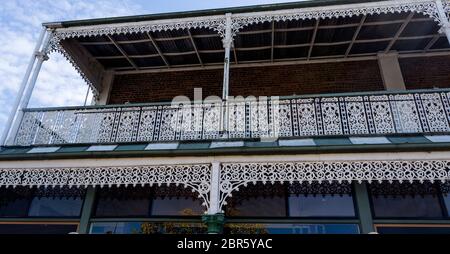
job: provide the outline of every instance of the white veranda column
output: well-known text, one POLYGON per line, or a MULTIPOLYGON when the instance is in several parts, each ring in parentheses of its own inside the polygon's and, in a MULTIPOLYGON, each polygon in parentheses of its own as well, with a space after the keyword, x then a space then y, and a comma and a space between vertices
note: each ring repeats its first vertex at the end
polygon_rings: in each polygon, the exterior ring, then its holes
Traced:
POLYGON ((20 98, 20 103, 17 107, 13 108, 12 117, 12 124, 9 129, 9 132, 8 129, 5 136, 6 142, 3 144, 9 145, 13 144, 15 136, 17 132, 22 118, 24 113, 23 110, 27 108, 39 74, 44 61, 48 60, 48 57, 46 53, 51 37, 51 33, 47 30, 45 34, 45 38, 41 44, 38 51, 35 51, 34 58, 38 60, 28 83, 23 91, 18 95, 20 98))
MULTIPOLYGON (((436 0, 437 9, 439 18, 441 22, 443 32, 445 33, 447 38, 450 44, 450 23, 449 18, 446 12, 450 12, 450 6, 449 9, 446 11, 442 0, 436 0)), ((450 3, 446 3, 449 5, 450 5, 450 3)))
POLYGON ((226 15, 226 19, 225 36, 223 40, 223 45, 225 50, 224 65, 223 89, 223 93, 222 97, 225 101, 228 98, 229 94, 229 75, 230 59, 230 55, 232 40, 233 40, 232 35, 232 24, 231 13, 227 13, 226 15))
POLYGON ((44 38, 45 33, 46 35, 46 28, 42 27, 40 34, 32 55, 30 59, 25 73, 13 104, 9 115, 7 120, 5 123, 4 130, 0 139, 0 145, 6 145, 6 140, 11 129, 11 126, 15 117, 18 113, 19 105, 23 97, 24 92, 28 82, 32 70, 37 58, 40 49, 42 45, 44 38))
POLYGON ((398 54, 394 52, 395 53, 382 54, 378 54, 378 62, 381 76, 386 90, 391 91, 406 90, 404 79, 402 74, 400 65, 398 59, 398 54))
POLYGON ((219 187, 220 181, 220 163, 218 162, 213 162, 212 165, 210 195, 210 204, 208 212, 207 210, 208 215, 214 215, 220 213, 221 213, 220 200, 220 185, 219 187))
POLYGON ((226 16, 225 31, 225 35, 223 39, 223 46, 225 50, 224 63, 223 89, 222 99, 225 101, 223 105, 221 130, 226 131, 228 123, 227 118, 228 113, 227 101, 229 94, 229 75, 230 61, 230 57, 231 45, 233 40, 232 31, 232 24, 231 13, 227 13, 226 16))

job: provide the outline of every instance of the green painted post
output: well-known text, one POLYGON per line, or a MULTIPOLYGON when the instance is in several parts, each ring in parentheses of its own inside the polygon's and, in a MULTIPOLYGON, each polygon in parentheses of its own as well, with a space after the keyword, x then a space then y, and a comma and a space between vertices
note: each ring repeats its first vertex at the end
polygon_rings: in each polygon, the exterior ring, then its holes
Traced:
POLYGON ((88 234, 89 232, 89 223, 92 212, 93 206, 94 206, 95 194, 95 188, 93 187, 88 187, 87 189, 85 198, 83 206, 81 213, 80 223, 78 229, 78 233, 81 234, 88 234))
POLYGON ((374 232, 375 230, 373 223, 373 218, 370 206, 370 203, 367 188, 365 183, 360 183, 362 184, 355 183, 354 186, 356 203, 358 212, 359 213, 360 223, 360 229, 362 234, 367 234, 371 232, 374 232))
POLYGON ((222 234, 225 221, 225 217, 224 214, 216 214, 212 215, 205 215, 202 217, 202 221, 207 225, 208 231, 207 229, 208 234, 222 234))

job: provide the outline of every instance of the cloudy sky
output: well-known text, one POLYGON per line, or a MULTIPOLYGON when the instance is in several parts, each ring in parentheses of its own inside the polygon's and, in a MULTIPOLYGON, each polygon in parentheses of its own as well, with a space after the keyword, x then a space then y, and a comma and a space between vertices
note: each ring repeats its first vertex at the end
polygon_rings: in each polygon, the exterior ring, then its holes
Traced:
MULTIPOLYGON (((10 107, 15 97, 36 42, 40 29, 40 24, 45 22, 118 16, 168 12, 194 10, 238 6, 284 2, 292 2, 296 0, 241 0, 237 1, 215 0, 199 0, 193 1, 183 0, 59 0, 1 0, 0 9, 0 66, 0 133, 4 128, 4 124, 11 109, 10 107)), ((30 102, 31 107, 82 105, 87 91, 87 86, 66 60, 59 55, 53 54, 44 64, 30 102)))

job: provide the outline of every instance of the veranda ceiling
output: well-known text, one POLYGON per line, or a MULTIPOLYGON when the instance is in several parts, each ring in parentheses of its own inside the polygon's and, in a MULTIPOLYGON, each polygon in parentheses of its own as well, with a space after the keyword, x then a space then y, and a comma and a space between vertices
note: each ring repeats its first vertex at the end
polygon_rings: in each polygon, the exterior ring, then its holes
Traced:
POLYGON ((367 59, 379 53, 396 51, 402 55, 421 54, 433 52, 447 54, 450 48, 448 41, 443 32, 448 32, 450 7, 450 0, 393 0, 387 1, 365 0, 316 0, 287 4, 266 5, 201 11, 62 22, 48 23, 44 24, 51 32, 51 39, 46 51, 60 51, 68 59, 97 94, 101 88, 103 73, 107 70, 115 72, 133 72, 145 70, 176 70, 182 68, 221 68, 225 59, 224 45, 231 44, 231 61, 234 66, 251 63, 274 63, 290 61, 308 61, 334 59, 367 59))
MULTIPOLYGON (((419 13, 406 12, 398 13, 363 15, 341 18, 330 18, 315 20, 300 20, 276 21, 253 24, 245 27, 235 36, 231 57, 232 64, 238 64, 261 62, 275 62, 293 60, 305 60, 347 58, 375 55, 382 52, 396 51, 401 54, 446 51, 450 50, 450 46, 444 34, 439 33, 439 24, 429 17, 419 13)), ((104 35, 67 39, 82 46, 88 53, 106 69, 118 71, 147 69, 222 65, 224 60, 224 51, 220 35, 215 30, 204 28, 184 29, 126 34, 104 35)))

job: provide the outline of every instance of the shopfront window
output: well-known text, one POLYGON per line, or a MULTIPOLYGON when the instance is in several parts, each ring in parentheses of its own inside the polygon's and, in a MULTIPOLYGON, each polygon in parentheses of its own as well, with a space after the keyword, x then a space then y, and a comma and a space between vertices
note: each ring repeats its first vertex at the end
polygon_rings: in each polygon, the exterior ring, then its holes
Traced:
POLYGON ((224 229, 225 234, 358 234, 359 230, 358 225, 354 224, 291 224, 271 223, 267 224, 261 223, 236 223, 232 224, 227 224, 224 229))
POLYGON ((205 225, 201 223, 189 222, 101 222, 97 223, 92 223, 90 234, 202 234, 207 233, 207 229, 205 225))
POLYGON ((36 197, 32 199, 28 213, 28 216, 33 217, 79 217, 83 201, 82 197, 69 198, 38 198, 36 197))
POLYGON ((165 198, 157 197, 152 200, 152 205, 151 214, 154 216, 200 216, 204 214, 205 209, 202 205, 202 201, 198 199, 186 198, 165 198))
POLYGON ((450 225, 408 225, 404 224, 406 225, 376 225, 376 229, 378 233, 383 234, 450 234, 450 225))
POLYGON ((148 217, 150 209, 152 194, 152 189, 149 187, 135 187, 131 188, 119 187, 112 187, 110 188, 106 188, 98 189, 96 193, 96 204, 94 212, 94 217, 148 217))
POLYGON ((157 216, 199 216, 204 214, 205 209, 202 205, 203 202, 193 193, 188 189, 180 187, 131 187, 127 188, 121 187, 119 188, 111 188, 98 190, 97 194, 97 198, 94 215, 98 218, 104 218, 115 217, 120 218, 126 217, 143 218, 157 216))
POLYGON ((38 188, 19 187, 15 188, 3 188, 0 191, 0 217, 11 217, 15 218, 32 217, 79 217, 81 212, 82 207, 85 194, 85 190, 76 188, 38 188))
POLYGON ((351 185, 347 184, 332 184, 304 183, 302 184, 268 184, 266 185, 260 184, 248 186, 233 194, 232 198, 227 200, 226 215, 230 217, 355 217, 355 212, 351 185))
POLYGON ((445 208, 447 213, 447 217, 450 217, 450 194, 446 193, 443 195, 444 205, 445 203, 445 208))
POLYGON ((13 224, 0 224, 0 234, 67 234, 77 232, 78 224, 69 224, 37 223, 13 224))
POLYGON ((353 199, 351 195, 316 195, 302 196, 291 195, 289 198, 289 212, 290 216, 297 217, 354 217, 355 213, 353 199))
POLYGON ((442 204, 442 195, 438 184, 425 183, 421 184, 417 183, 409 184, 411 183, 391 183, 393 184, 383 183, 382 184, 374 183, 369 187, 374 216, 376 218, 411 218, 438 219, 443 217, 445 213, 442 204))

